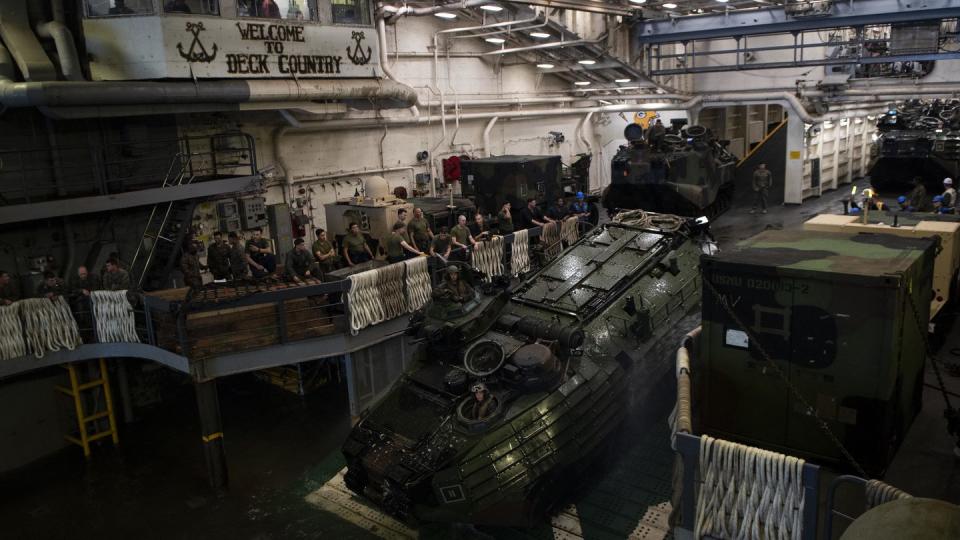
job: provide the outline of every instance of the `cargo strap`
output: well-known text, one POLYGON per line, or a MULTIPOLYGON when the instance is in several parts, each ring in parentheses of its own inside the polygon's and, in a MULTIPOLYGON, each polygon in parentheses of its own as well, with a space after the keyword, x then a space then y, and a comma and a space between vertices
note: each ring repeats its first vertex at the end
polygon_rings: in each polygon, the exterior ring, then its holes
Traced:
POLYGON ((921 323, 919 313, 914 301, 913 296, 908 294, 909 303, 913 317, 915 323, 924 343, 924 349, 933 369, 938 382, 938 386, 945 403, 945 407, 944 416, 948 424, 947 428, 949 434, 957 438, 957 445, 960 446, 960 415, 953 407, 940 370, 939 361, 933 351, 928 338, 927 325, 921 323))
POLYGON ((851 465, 862 478, 870 478, 865 471, 830 428, 828 424, 817 414, 816 410, 791 382, 783 371, 762 346, 755 333, 737 316, 724 297, 704 274, 702 281, 715 297, 717 302, 738 326, 748 335, 749 345, 754 347, 764 360, 785 385, 793 396, 802 406, 805 413, 814 419, 818 427, 851 465))
POLYGON ((104 343, 126 342, 131 343, 140 343, 136 330, 133 306, 128 302, 126 289, 118 291, 92 291, 90 297, 96 323, 96 329, 99 342, 104 343))
POLYGON ((406 290, 408 306, 408 311, 411 313, 421 308, 429 302, 432 296, 432 286, 427 257, 417 257, 405 261, 406 269, 406 290))
POLYGON ((528 229, 523 229, 513 233, 513 240, 511 244, 511 272, 514 277, 518 276, 530 270, 529 245, 529 234, 528 229))

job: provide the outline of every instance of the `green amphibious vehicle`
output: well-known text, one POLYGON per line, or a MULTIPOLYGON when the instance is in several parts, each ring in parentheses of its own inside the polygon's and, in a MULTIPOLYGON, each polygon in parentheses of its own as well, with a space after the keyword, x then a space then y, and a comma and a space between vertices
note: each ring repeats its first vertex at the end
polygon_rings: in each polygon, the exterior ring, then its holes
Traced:
POLYGON ((342 448, 348 465, 346 485, 395 516, 412 520, 518 526, 535 525, 598 451, 627 413, 627 372, 641 363, 658 338, 700 303, 699 255, 712 249, 704 222, 634 211, 590 232, 544 267, 512 289, 507 283, 479 284, 476 289, 461 281, 471 277, 466 269, 448 277, 432 304, 412 318, 410 332, 420 340, 411 368, 355 427, 342 448))

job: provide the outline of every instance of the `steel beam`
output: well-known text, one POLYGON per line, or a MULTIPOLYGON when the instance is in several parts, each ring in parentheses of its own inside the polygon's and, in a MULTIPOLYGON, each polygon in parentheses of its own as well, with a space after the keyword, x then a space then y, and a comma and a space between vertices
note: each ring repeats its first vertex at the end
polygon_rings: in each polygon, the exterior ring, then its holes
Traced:
POLYGON ((858 0, 854 2, 836 1, 831 16, 812 18, 795 18, 787 16, 782 7, 753 10, 735 10, 722 14, 714 14, 642 21, 634 25, 634 45, 638 47, 646 44, 679 42, 694 40, 765 34, 790 33, 821 29, 922 21, 957 17, 960 12, 960 0, 925 0, 921 2, 904 2, 900 0, 858 0))
POLYGON ((609 3, 603 0, 507 0, 511 3, 516 4, 524 4, 540 6, 551 8, 563 9, 622 16, 629 16, 638 10, 622 5, 618 5, 609 3))
POLYGON ((230 193, 241 193, 258 190, 262 180, 260 176, 244 176, 224 179, 203 181, 184 185, 140 190, 109 195, 73 198, 35 203, 5 206, 0 214, 0 224, 16 223, 58 217, 109 211, 189 199, 219 196, 230 193))
POLYGON ((816 60, 807 60, 793 61, 718 65, 652 70, 650 74, 654 76, 681 74, 727 72, 732 72, 745 70, 789 68, 802 67, 836 65, 879 64, 912 61, 918 62, 954 59, 960 59, 960 53, 928 53, 929 54, 894 55, 877 57, 847 58, 828 58, 816 60))
POLYGON ((48 367, 100 358, 115 358, 122 362, 132 358, 150 360, 157 362, 182 373, 189 374, 190 370, 189 362, 187 358, 151 345, 136 343, 105 343, 101 344, 84 344, 72 350, 61 350, 44 354, 40 359, 31 355, 0 361, 0 379, 48 367))
POLYGON ((195 387, 201 431, 201 436, 208 473, 210 486, 215 490, 219 491, 225 489, 228 483, 228 475, 224 444, 222 424, 217 390, 216 381, 196 382, 195 387))

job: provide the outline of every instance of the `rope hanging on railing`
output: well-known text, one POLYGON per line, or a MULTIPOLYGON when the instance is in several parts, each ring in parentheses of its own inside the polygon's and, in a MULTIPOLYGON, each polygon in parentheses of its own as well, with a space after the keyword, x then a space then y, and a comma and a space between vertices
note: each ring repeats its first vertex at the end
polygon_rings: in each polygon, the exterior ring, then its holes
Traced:
POLYGON ((40 358, 48 351, 57 351, 63 348, 71 350, 82 343, 77 324, 72 315, 68 304, 62 296, 57 296, 52 299, 42 298, 25 299, 17 302, 20 314, 23 318, 25 339, 29 352, 40 358))
POLYGON ((503 247, 504 241, 502 236, 495 236, 488 240, 477 244, 471 254, 471 265, 484 274, 484 281, 490 282, 493 277, 502 275, 504 270, 503 267, 503 247))
POLYGON ((802 533, 802 518, 805 501, 802 480, 804 461, 798 458, 714 438, 705 435, 701 437, 699 474, 702 482, 697 501, 694 539, 708 535, 719 538, 738 539, 769 539, 800 540, 802 533))
POLYGON ((406 271, 406 287, 408 312, 412 312, 421 308, 430 301, 432 294, 432 286, 427 257, 418 257, 405 261, 406 271))
POLYGON ((562 240, 568 244, 566 245, 571 245, 577 241, 579 237, 579 232, 578 228, 579 218, 576 216, 572 216, 567 218, 562 222, 561 235, 562 240))
POLYGON ((541 241, 543 245, 543 253, 549 258, 554 258, 562 251, 563 247, 561 241, 561 232, 559 222, 548 222, 541 228, 541 241))
POLYGON ((120 342, 133 343, 139 343, 140 339, 137 334, 133 307, 128 300, 126 289, 117 291, 92 291, 90 297, 93 312, 96 323, 96 329, 99 342, 104 343, 116 343, 120 342))
POLYGON ((356 335, 362 328, 384 321, 384 307, 380 299, 378 285, 378 275, 377 270, 369 270, 349 276, 351 286, 347 296, 350 315, 350 325, 352 334, 356 335))
POLYGON ((529 247, 529 237, 527 228, 514 232, 511 248, 511 273, 515 277, 530 270, 529 247))
POLYGON ((405 284, 405 264, 395 263, 375 270, 378 275, 377 284, 381 301, 384 307, 384 311, 383 320, 390 320, 403 314, 407 313, 407 303, 404 290, 405 284))
POLYGON ((5 360, 20 357, 26 355, 26 344, 23 337, 23 330, 19 315, 19 308, 17 303, 5 306, 0 306, 0 360, 5 360))
POLYGON ((867 510, 894 500, 907 498, 911 498, 911 495, 895 487, 878 480, 867 480, 865 488, 866 504, 867 510))

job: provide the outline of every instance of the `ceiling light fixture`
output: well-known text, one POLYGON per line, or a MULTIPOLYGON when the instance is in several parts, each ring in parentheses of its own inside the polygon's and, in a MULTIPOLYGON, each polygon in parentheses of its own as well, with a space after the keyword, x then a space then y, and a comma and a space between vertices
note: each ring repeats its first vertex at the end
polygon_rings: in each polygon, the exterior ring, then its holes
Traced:
POLYGON ((586 65, 592 65, 596 64, 596 60, 588 59, 583 59, 578 61, 579 64, 586 65))
POLYGON ((541 63, 537 64, 537 67, 541 69, 552 69, 555 67, 554 64, 546 63, 541 63))
POLYGON ((669 3, 664 3, 662 6, 667 9, 673 9, 677 8, 677 4, 667 2, 669 3))
POLYGON ((629 0, 630 3, 637 4, 645 4, 647 0, 629 0))
POLYGON ((615 82, 620 83, 627 83, 631 82, 631 79, 627 78, 619 78, 621 79, 616 79, 615 82))
POLYGON ((718 2, 722 3, 726 3, 730 0, 717 0, 718 2))
POLYGON ((434 13, 435 16, 442 19, 445 19, 449 20, 454 19, 458 16, 454 13, 442 11, 434 13))
POLYGON ((591 84, 591 82, 587 81, 576 81, 574 84, 578 86, 587 86, 591 84))
POLYGON ((505 43, 506 40, 502 38, 492 37, 488 38, 486 38, 485 41, 494 44, 501 44, 505 43))
POLYGON ((534 38, 543 39, 550 38, 551 34, 544 32, 531 32, 529 35, 534 38))
POLYGON ((486 4, 480 6, 480 9, 483 10, 491 12, 499 12, 505 9, 501 6, 494 4, 486 4))

